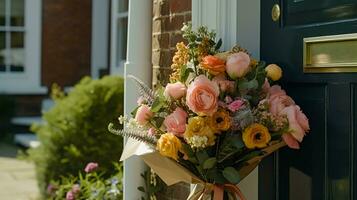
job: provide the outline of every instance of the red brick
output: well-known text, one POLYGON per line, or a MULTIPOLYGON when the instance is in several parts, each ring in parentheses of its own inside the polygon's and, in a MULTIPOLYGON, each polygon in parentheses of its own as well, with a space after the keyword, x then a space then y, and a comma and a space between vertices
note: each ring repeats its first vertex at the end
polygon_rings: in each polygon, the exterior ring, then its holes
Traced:
POLYGON ((172 33, 170 36, 170 47, 176 47, 176 44, 180 42, 185 42, 182 36, 182 34, 178 33, 172 33))
POLYGON ((170 0, 170 11, 171 15, 173 13, 178 13, 186 11, 191 11, 191 0, 170 0))
POLYGON ((162 16, 169 15, 170 13, 170 7, 169 0, 161 0, 160 2, 161 14, 162 16))
POLYGON ((186 22, 190 22, 192 17, 191 11, 189 14, 188 12, 185 16, 185 20, 186 22))
POLYGON ((168 18, 165 18, 165 23, 164 21, 165 27, 164 31, 173 31, 180 30, 182 28, 184 21, 185 23, 184 16, 182 15, 175 15, 168 18))
POLYGON ((42 45, 42 68, 42 83, 48 86, 55 82, 62 86, 69 86, 74 84, 80 80, 83 76, 90 74, 91 46, 91 21, 92 7, 91 0, 63 0, 59 1, 47 0, 43 0, 42 45))

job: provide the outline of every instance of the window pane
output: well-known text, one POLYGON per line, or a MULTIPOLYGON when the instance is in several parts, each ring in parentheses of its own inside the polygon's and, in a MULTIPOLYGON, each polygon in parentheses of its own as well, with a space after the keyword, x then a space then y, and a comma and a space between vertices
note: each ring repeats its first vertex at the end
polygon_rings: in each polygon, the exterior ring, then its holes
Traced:
POLYGON ((0 0, 0 26, 4 26, 5 24, 5 16, 6 18, 5 11, 5 0, 0 0))
POLYGON ((118 10, 119 14, 121 12, 127 12, 128 10, 128 0, 118 0, 118 10))
POLYGON ((11 0, 11 26, 23 26, 24 24, 24 6, 25 8, 24 0, 11 0))
POLYGON ((11 40, 10 59, 11 71, 23 71, 24 61, 24 33, 22 32, 11 32, 11 40), (22 69, 17 69, 20 68, 22 69))
POLYGON ((119 66, 121 61, 125 60, 126 58, 127 39, 127 24, 128 18, 122 18, 118 19, 118 27, 117 50, 118 54, 117 61, 117 66, 119 66))
POLYGON ((0 32, 0 71, 6 71, 5 61, 6 51, 5 52, 6 46, 6 36, 5 32, 0 32))

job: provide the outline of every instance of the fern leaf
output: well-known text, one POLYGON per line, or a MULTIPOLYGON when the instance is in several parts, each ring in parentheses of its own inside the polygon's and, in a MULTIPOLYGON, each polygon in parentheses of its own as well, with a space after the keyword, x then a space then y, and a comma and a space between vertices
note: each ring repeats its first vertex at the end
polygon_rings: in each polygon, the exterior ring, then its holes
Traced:
POLYGON ((108 130, 113 134, 118 135, 124 137, 129 137, 141 142, 143 142, 153 146, 156 146, 157 140, 154 136, 149 136, 146 131, 132 130, 128 129, 124 130, 119 130, 114 128, 114 124, 112 123, 111 122, 108 126, 108 130))
POLYGON ((142 81, 136 77, 132 75, 128 75, 127 77, 133 80, 137 85, 139 89, 139 93, 148 103, 150 105, 154 102, 155 96, 155 92, 148 86, 142 81))

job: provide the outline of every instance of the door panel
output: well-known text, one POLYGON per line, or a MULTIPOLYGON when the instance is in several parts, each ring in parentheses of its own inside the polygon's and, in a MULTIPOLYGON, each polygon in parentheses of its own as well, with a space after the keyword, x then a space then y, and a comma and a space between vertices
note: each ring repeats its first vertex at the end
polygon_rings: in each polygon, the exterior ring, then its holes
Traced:
POLYGON ((354 153, 355 135, 357 128, 356 116, 357 112, 357 73, 303 73, 303 39, 309 37, 332 35, 350 33, 357 33, 357 0, 261 0, 261 59, 271 63, 276 63, 283 68, 284 76, 280 83, 301 107, 309 118, 311 130, 307 135, 298 151, 285 148, 262 162, 259 175, 259 200, 266 200, 278 199, 283 200, 343 200, 354 199, 355 195, 353 187, 357 189, 355 182, 355 169, 357 165, 354 153), (271 19, 271 10, 274 4, 280 4, 282 11, 281 21, 275 22, 271 19))

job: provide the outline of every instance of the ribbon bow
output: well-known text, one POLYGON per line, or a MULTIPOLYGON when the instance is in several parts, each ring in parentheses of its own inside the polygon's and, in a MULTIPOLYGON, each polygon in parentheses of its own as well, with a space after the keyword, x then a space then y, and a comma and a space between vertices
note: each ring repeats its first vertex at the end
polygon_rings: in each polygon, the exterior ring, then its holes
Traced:
POLYGON ((240 200, 246 200, 246 199, 241 191, 238 187, 238 186, 231 184, 224 184, 222 185, 207 183, 203 184, 196 184, 187 200, 218 200, 223 200, 224 196, 224 192, 225 190, 230 192, 230 193, 234 195, 235 199, 240 200), (213 199, 212 198, 212 192, 213 194, 213 199))
POLYGON ((223 200, 224 195, 224 191, 225 189, 229 191, 233 194, 236 196, 234 197, 239 197, 240 200, 246 200, 246 199, 241 191, 238 186, 231 184, 226 184, 222 185, 216 185, 212 186, 215 188, 213 189, 214 193, 213 200, 223 200))

